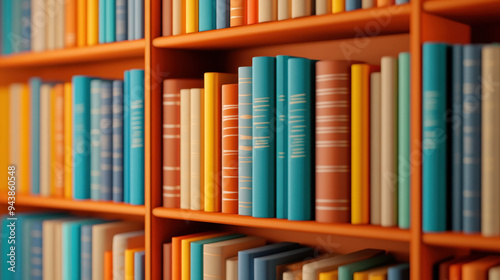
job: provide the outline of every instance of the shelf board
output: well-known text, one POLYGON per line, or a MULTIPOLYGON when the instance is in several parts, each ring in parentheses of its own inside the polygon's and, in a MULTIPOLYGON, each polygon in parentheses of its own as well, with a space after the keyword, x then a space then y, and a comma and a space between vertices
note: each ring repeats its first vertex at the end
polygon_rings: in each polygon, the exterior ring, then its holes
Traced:
POLYGON ((316 16, 312 16, 286 20, 262 23, 252 25, 213 30, 180 35, 155 38, 152 45, 161 48, 186 49, 229 49, 281 44, 318 41, 359 37, 365 37, 367 32, 371 32, 371 36, 405 33, 409 32, 410 10, 410 4, 388 7, 356 10, 354 11, 316 16))
POLYGON ((410 242, 410 231, 392 227, 384 227, 368 225, 334 224, 320 223, 313 221, 293 221, 271 218, 256 218, 248 216, 243 216, 234 214, 216 213, 177 209, 172 209, 160 207, 153 209, 153 213, 156 217, 181 220, 186 220, 213 223, 241 226, 248 226, 261 228, 287 230, 293 231, 339 235, 341 236, 358 237, 384 240, 406 242, 410 242))
POLYGON ((433 14, 454 20, 472 24, 476 24, 492 22, 497 22, 500 9, 500 1, 496 0, 429 0, 424 2, 424 10, 433 14))
POLYGON ((485 237, 479 234, 468 234, 448 232, 442 233, 423 233, 423 242, 429 245, 440 246, 444 247, 467 248, 480 250, 495 251, 500 251, 500 237, 485 237))
POLYGON ((0 68, 15 67, 13 68, 59 65, 88 62, 138 57, 144 56, 146 44, 145 39, 117 42, 113 43, 101 44, 93 46, 73 48, 69 48, 54 50, 39 52, 29 52, 0 57, 0 68))

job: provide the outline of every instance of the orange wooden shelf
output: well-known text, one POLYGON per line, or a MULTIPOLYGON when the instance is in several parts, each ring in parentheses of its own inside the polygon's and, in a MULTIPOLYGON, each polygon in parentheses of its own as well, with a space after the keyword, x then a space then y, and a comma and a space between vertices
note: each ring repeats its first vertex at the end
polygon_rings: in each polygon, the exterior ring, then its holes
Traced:
POLYGON ((181 220, 185 220, 243 226, 304 232, 319 233, 355 237, 369 238, 403 242, 410 242, 410 231, 392 227, 390 228, 368 225, 334 224, 320 223, 313 221, 293 221, 271 218, 257 218, 233 214, 215 213, 208 212, 177 209, 172 209, 160 207, 153 209, 153 215, 157 217, 181 220))
POLYGON ((29 52, 0 57, 0 68, 15 67, 28 67, 41 66, 60 65, 87 62, 100 61, 144 56, 146 44, 145 39, 139 40, 117 42, 86 47, 62 49, 40 52, 29 52))
POLYGON ((468 234, 448 232, 442 233, 427 233, 423 234, 423 242, 429 245, 448 247, 467 248, 481 250, 496 251, 500 251, 500 237, 485 237, 479 234, 468 234))
POLYGON ((424 11, 437 15, 459 21, 462 21, 468 23, 481 23, 493 21, 498 21, 500 6, 500 1, 496 0, 430 0, 424 2, 424 11))
POLYGON ((256 46, 306 42, 357 37, 375 36, 391 34, 405 33, 409 32, 410 10, 410 4, 380 8, 366 9, 327 15, 305 17, 287 20, 262 23, 251 25, 172 36, 155 38, 152 42, 154 46, 162 48, 185 49, 226 49, 256 46))

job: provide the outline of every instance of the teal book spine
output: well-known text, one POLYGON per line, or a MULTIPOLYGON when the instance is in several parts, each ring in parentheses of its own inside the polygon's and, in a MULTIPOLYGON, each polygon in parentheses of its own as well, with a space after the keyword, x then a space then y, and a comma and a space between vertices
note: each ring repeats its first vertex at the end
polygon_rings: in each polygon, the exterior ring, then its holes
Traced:
POLYGON ((292 58, 288 60, 288 86, 289 90, 288 111, 288 135, 289 139, 288 152, 288 220, 310 220, 313 218, 312 211, 312 194, 315 186, 313 174, 314 153, 313 122, 314 87, 312 82, 314 75, 314 62, 308 59, 302 58, 292 58))
POLYGON ((134 40, 134 31, 136 22, 135 17, 135 13, 132 9, 132 7, 135 7, 135 1, 137 0, 127 0, 128 11, 127 18, 127 34, 128 40, 134 40))
POLYGON ((113 129, 112 134, 112 148, 113 152, 112 159, 112 197, 114 202, 123 202, 123 179, 124 175, 123 170, 123 152, 124 148, 123 141, 124 136, 123 129, 123 81, 117 80, 113 81, 112 114, 112 125, 113 129))
POLYGON ((29 257, 30 255, 30 263, 31 267, 29 271, 31 280, 42 280, 43 276, 43 268, 42 264, 43 260, 43 246, 42 223, 42 219, 33 223, 31 229, 31 247, 29 257))
POLYGON ((135 252, 134 255, 134 280, 144 280, 145 278, 145 251, 141 251, 139 252, 135 252))
POLYGON ((275 149, 275 131, 276 77, 276 58, 272 57, 254 57, 252 61, 252 120, 253 118, 252 131, 253 150, 252 159, 252 178, 253 182, 252 193, 252 216, 263 218, 271 218, 275 217, 275 207, 276 187, 275 176, 276 170, 275 149))
POLYGON ((451 48, 452 69, 451 78, 452 91, 451 98, 452 111, 454 123, 451 127, 451 139, 450 143, 451 157, 450 163, 451 173, 451 222, 452 230, 459 232, 463 230, 463 226, 462 222, 463 212, 462 202, 463 198, 463 165, 462 161, 463 157, 463 87, 463 45, 453 45, 451 48))
POLYGON ((128 124, 130 128, 130 203, 136 205, 144 205, 144 78, 145 74, 144 70, 139 70, 135 69, 130 71, 130 124, 128 124))
POLYGON ((12 9, 10 12, 12 15, 12 27, 10 36, 10 40, 12 48, 12 53, 17 53, 21 51, 22 39, 21 32, 22 26, 21 22, 22 12, 22 0, 14 0, 12 3, 12 9))
POLYGON ((345 11, 352 11, 357 9, 361 9, 362 7, 362 1, 360 0, 345 0, 345 11))
POLYGON ((112 201, 113 175, 113 145, 112 108, 112 102, 113 98, 112 93, 112 81, 104 80, 101 83, 100 110, 101 119, 100 124, 100 130, 101 134, 100 141, 100 200, 108 201, 112 201))
POLYGON ((31 49, 31 0, 21 0, 21 4, 20 33, 20 38, 21 42, 20 47, 20 51, 30 51, 31 49))
POLYGON ((123 201, 126 203, 130 203, 130 155, 130 100, 130 71, 125 71, 124 76, 124 86, 123 109, 123 125, 124 135, 123 144, 124 142, 123 157, 124 161, 123 168, 123 175, 124 173, 123 182, 123 201))
POLYGON ((106 23, 106 42, 108 43, 117 41, 116 40, 116 0, 106 0, 106 19, 105 17, 106 23))
POLYGON ((144 1, 142 0, 135 0, 134 13, 135 13, 134 18, 135 22, 134 25, 134 39, 137 40, 143 38, 144 38, 144 1))
POLYGON ((398 224, 401 229, 408 229, 410 226, 410 56, 409 52, 399 53, 398 66, 398 134, 398 173, 399 177, 398 188, 398 224))
POLYGON ((338 267, 338 280, 352 280, 355 272, 366 270, 377 267, 386 265, 395 262, 394 257, 390 255, 383 255, 370 258, 366 259, 356 262, 352 263, 338 267))
POLYGON ((102 44, 106 43, 107 33, 106 35, 107 27, 106 23, 107 25, 106 19, 107 13, 106 9, 107 3, 108 0, 99 0, 98 15, 98 21, 99 30, 98 39, 100 44, 102 44))
POLYGON ((212 30, 216 29, 216 0, 199 0, 199 31, 205 31, 212 30))
POLYGON ((447 175, 448 168, 447 163, 447 126, 445 116, 447 108, 447 102, 448 86, 447 79, 448 71, 447 66, 448 62, 447 55, 449 48, 448 44, 438 43, 425 43, 423 47, 423 76, 422 119, 423 143, 422 160, 423 164, 422 169, 422 194, 423 204, 422 206, 423 232, 438 232, 447 230, 447 186, 448 182, 447 175))
POLYGON ((123 41, 128 39, 127 34, 128 36, 128 13, 127 0, 116 0, 116 41, 123 41))
POLYGON ((1 4, 2 6, 2 19, 1 17, 2 25, 2 54, 4 55, 8 55, 13 53, 13 51, 11 41, 13 14, 11 13, 13 0, 2 0, 1 4))
POLYGON ((102 81, 98 79, 93 79, 90 86, 91 92, 91 97, 90 95, 91 103, 91 148, 90 152, 91 164, 91 170, 90 174, 91 180, 91 200, 100 200, 101 178, 100 162, 101 148, 101 133, 100 126, 101 120, 100 105, 102 86, 102 81))
POLYGON ((40 89, 42 82, 40 78, 31 78, 29 81, 29 85, 31 105, 31 136, 30 134, 31 142, 31 169, 30 173, 31 179, 31 194, 36 195, 40 193, 40 183, 39 185, 40 177, 40 89))
POLYGON ((239 174, 238 181, 238 194, 239 204, 238 211, 239 215, 252 216, 252 67, 240 67, 238 71, 238 90, 239 98, 238 96, 239 127, 238 131, 239 135, 239 163, 238 170, 239 174))
POLYGON ((410 267, 409 263, 403 263, 395 266, 391 266, 388 270, 387 277, 387 279, 392 280, 409 280, 410 278, 410 267))
POLYGON ((91 106, 90 101, 90 90, 91 78, 86 76, 73 76, 72 81, 73 91, 72 96, 73 104, 72 108, 73 112, 73 137, 72 141, 73 151, 73 173, 73 199, 90 199, 90 165, 91 159, 89 151, 91 150, 90 119, 90 110, 91 106))
POLYGON ((311 248, 306 247, 296 249, 275 254, 256 258, 254 261, 254 271, 255 279, 267 279, 271 280, 273 279, 277 280, 276 274, 276 270, 279 265, 301 261, 305 259, 312 258, 315 256, 315 250, 311 248))

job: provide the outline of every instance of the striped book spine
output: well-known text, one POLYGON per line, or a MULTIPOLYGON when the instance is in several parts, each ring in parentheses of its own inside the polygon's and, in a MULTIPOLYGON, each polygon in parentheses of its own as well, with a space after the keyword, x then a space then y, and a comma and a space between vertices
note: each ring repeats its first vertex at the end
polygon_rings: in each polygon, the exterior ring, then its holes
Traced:
POLYGON ((130 176, 125 174, 129 174, 130 168, 130 71, 125 71, 124 76, 123 114, 123 129, 124 133, 123 138, 123 156, 124 160, 123 165, 123 175, 124 173, 123 182, 123 201, 126 203, 130 203, 130 176))
POLYGON ((410 55, 407 51, 399 54, 398 67, 398 140, 398 175, 399 179, 398 186, 398 224, 401 229, 408 229, 410 226, 410 55))
POLYGON ((21 0, 21 7, 20 30, 20 34, 21 38, 20 51, 29 51, 31 48, 31 11, 32 13, 31 6, 31 0, 21 0))
POLYGON ((190 108, 191 117, 190 118, 191 137, 190 142, 190 156, 191 160, 190 165, 190 192, 191 196, 190 201, 190 206, 191 210, 203 210, 204 203, 203 200, 202 172, 202 165, 203 161, 202 156, 203 155, 202 146, 203 133, 201 116, 203 115, 202 107, 203 93, 203 89, 191 89, 190 108))
POLYGON ((315 181, 316 185, 315 216, 317 222, 340 223, 350 223, 350 186, 351 178, 350 169, 351 161, 350 146, 351 134, 350 111, 351 105, 350 82, 350 64, 346 61, 318 61, 316 65, 316 173, 315 181))
POLYGON ((108 201, 112 200, 113 176, 113 156, 112 158, 113 150, 113 133, 112 120, 113 114, 112 110, 113 96, 112 81, 106 80, 101 81, 100 112, 101 117, 100 124, 100 130, 101 134, 100 141, 100 200, 108 201))
POLYGON ((128 13, 127 0, 116 0, 116 24, 115 22, 116 30, 116 41, 123 41, 128 39, 127 35, 128 35, 127 29, 128 27, 128 13))
POLYGON ((451 47, 452 57, 452 65, 457 65, 452 70, 451 76, 452 82, 452 93, 451 98, 453 118, 457 118, 461 121, 455 121, 451 127, 451 160, 450 164, 451 172, 451 211, 452 216, 451 221, 453 231, 463 231, 463 210, 462 206, 463 198, 463 163, 462 165, 463 157, 463 76, 463 45, 454 45, 451 47))
POLYGON ((144 1, 140 0, 135 0, 134 13, 135 11, 134 20, 134 39, 136 40, 144 38, 144 1))
POLYGON ((91 123, 91 150, 90 154, 91 162, 91 200, 100 200, 100 155, 101 137, 100 124, 101 118, 100 109, 101 89, 101 85, 102 81, 98 79, 91 80, 91 123))
POLYGON ((252 214, 252 121, 252 67, 239 67, 238 72, 239 77, 238 88, 238 99, 239 127, 238 129, 239 141, 238 145, 239 149, 238 172, 238 194, 239 203, 238 214, 242 215, 251 216, 252 214))
MULTIPOLYGON (((50 98, 51 86, 48 84, 42 84, 40 91, 40 196, 50 196, 51 176, 51 172, 50 168, 51 164, 51 148, 50 133, 52 124, 51 123, 51 105, 50 98)), ((17 150, 15 145, 18 145, 19 140, 11 143, 10 151, 15 151, 17 150)), ((11 154, 10 159, 11 163, 17 164, 16 160, 11 154)), ((20 97, 14 94, 11 98, 11 102, 20 97)), ((11 121, 18 119, 11 115, 11 121)), ((14 127, 18 124, 12 123, 10 127, 14 127)), ((11 108, 15 108, 15 104, 11 104, 11 108)), ((16 135, 16 133, 11 133, 12 137, 16 135)), ((12 95, 12 86, 10 89, 12 95)), ((14 110, 10 111, 14 113, 14 110)))
POLYGON ((119 80, 113 81, 112 112, 112 149, 113 153, 112 158, 112 198, 114 202, 123 202, 123 178, 124 174, 123 169, 123 154, 124 148, 123 141, 124 135, 123 128, 124 124, 123 117, 123 81, 119 80))
POLYGON ((85 225, 81 227, 81 241, 80 245, 81 249, 81 280, 92 280, 92 225, 85 225))
POLYGON ((42 220, 36 221, 32 222, 31 231, 31 242, 30 259, 31 269, 30 273, 30 277, 26 277, 29 279, 36 280, 43 280, 43 268, 42 264, 43 256, 43 247, 42 224, 42 220))
POLYGON ((230 0, 230 27, 233 27, 245 25, 246 23, 245 4, 246 0, 230 0))
POLYGON ((190 131, 191 133, 190 122, 191 124, 190 116, 191 118, 190 109, 190 97, 191 89, 181 89, 180 94, 180 170, 181 174, 180 183, 180 209, 190 209, 191 187, 190 182, 191 172, 190 174, 191 164, 191 156, 190 145, 191 138, 190 131))
MULTIPOLYGON (((205 31, 212 30, 216 29, 217 26, 216 21, 217 23, 216 16, 216 0, 199 0, 199 31, 205 31)), ((173 35, 176 35, 175 31, 173 35)))
POLYGON ((53 104, 52 108, 54 116, 53 127, 53 140, 54 140, 53 144, 52 173, 53 185, 55 192, 55 196, 60 197, 64 197, 64 84, 61 83, 54 86, 53 104))
POLYGON ((144 123, 144 78, 145 72, 142 70, 135 69, 130 71, 130 151, 130 203, 134 205, 144 205, 144 123))
POLYGON ((238 130, 239 126, 238 121, 238 84, 228 84, 222 86, 222 212, 225 213, 238 214, 238 130))
POLYGON ((230 27, 230 0, 216 0, 216 27, 217 29, 221 29, 230 27))
POLYGON ((135 1, 137 0, 127 0, 127 11, 128 9, 127 18, 127 36, 128 40, 134 40, 135 24, 136 24, 135 13, 132 9, 135 5, 135 1))
POLYGON ((276 190, 275 173, 276 169, 275 150, 275 134, 274 130, 276 94, 276 58, 272 57, 254 57, 252 61, 252 74, 253 78, 252 85, 252 113, 253 117, 252 132, 253 147, 252 162, 252 176, 253 180, 252 199, 253 204, 252 211, 252 216, 257 217, 268 218, 275 217, 275 202, 276 190))
POLYGON ((31 178, 31 194, 40 194, 40 127, 40 96, 41 78, 31 78, 29 81, 30 92, 31 108, 31 145, 31 169, 30 173, 31 178))
POLYGON ((64 84, 64 144, 65 148, 64 153, 65 153, 64 158, 65 162, 64 169, 64 198, 68 199, 72 198, 73 187, 72 182, 73 175, 72 170, 73 161, 72 146, 72 120, 73 116, 72 111, 72 86, 70 82, 64 84))
POLYGON ((381 98, 381 72, 376 72, 370 74, 370 96, 371 100, 370 105, 370 195, 370 224, 375 225, 381 225, 381 171, 381 98))
POLYGON ((105 33, 106 37, 106 41, 107 43, 114 42, 116 39, 116 0, 106 0, 106 4, 105 13, 106 13, 105 20, 106 21, 105 26, 106 31, 105 33))

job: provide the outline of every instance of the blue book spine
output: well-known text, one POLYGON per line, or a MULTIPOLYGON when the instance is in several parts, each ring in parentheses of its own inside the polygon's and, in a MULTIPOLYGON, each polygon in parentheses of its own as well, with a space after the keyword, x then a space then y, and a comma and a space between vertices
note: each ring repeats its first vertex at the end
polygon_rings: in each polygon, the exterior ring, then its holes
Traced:
POLYGON ((16 0, 12 2, 12 10, 10 11, 12 14, 12 28, 10 36, 11 44, 13 53, 17 53, 21 51, 22 41, 21 31, 22 27, 21 19, 22 17, 22 0, 16 0))
POLYGON ((113 171, 113 156, 112 158, 113 150, 112 140, 113 135, 112 118, 112 103, 113 99, 112 92, 112 81, 101 81, 100 115, 101 116, 100 125, 100 130, 101 134, 100 141, 100 200, 108 201, 112 200, 112 189, 113 185, 112 181, 113 171))
POLYGON ((127 30, 127 34, 128 40, 134 40, 135 24, 136 24, 135 19, 135 12, 134 12, 132 7, 135 7, 135 0, 127 0, 127 11, 128 9, 127 16, 127 26, 128 26, 127 30))
POLYGON ((409 3, 411 1, 409 0, 396 0, 396 4, 400 5, 401 4, 409 3))
POLYGON ((276 166, 275 153, 275 129, 276 79, 276 59, 273 57, 253 57, 252 76, 253 76, 252 87, 252 114, 253 118, 252 131, 253 150, 252 159, 252 177, 253 181, 252 196, 252 217, 270 218, 275 217, 276 184, 275 177, 276 166))
POLYGON ((126 124, 130 126, 130 203, 136 205, 144 205, 144 77, 145 73, 144 70, 137 70, 135 69, 130 71, 130 124, 126 124))
POLYGON ((130 203, 130 149, 130 95, 130 71, 125 71, 124 84, 123 112, 124 120, 123 124, 124 134, 124 150, 123 148, 124 166, 123 171, 124 176, 123 180, 124 184, 123 191, 124 203, 130 203))
POLYGON ((390 280, 409 280, 410 278, 410 268, 409 263, 404 263, 388 268, 387 279, 390 280))
POLYGON ((230 4, 229 0, 216 0, 216 28, 218 29, 229 28, 230 26, 230 4))
POLYGON ((450 165, 451 171, 451 200, 452 230, 454 231, 463 231, 462 220, 462 209, 463 185, 462 181, 463 169, 462 160, 463 138, 463 109, 462 99, 463 95, 463 46, 459 45, 455 45, 451 47, 452 57, 452 92, 451 99, 453 118, 454 121, 451 127, 451 152, 452 152, 450 165))
POLYGON ((95 79, 91 81, 91 149, 90 153, 91 161, 91 170, 90 174, 91 180, 91 200, 100 200, 101 178, 100 180, 101 172, 100 168, 101 140, 101 133, 100 126, 101 118, 100 107, 101 93, 102 89, 101 87, 102 81, 98 79, 95 79))
POLYGON ((346 11, 350 11, 363 8, 362 7, 362 5, 361 0, 345 0, 345 9, 346 11))
POLYGON ((477 233, 481 231, 481 59, 482 45, 465 45, 463 48, 463 156, 463 228, 464 233, 477 233))
POLYGON ((42 280, 43 276, 43 268, 42 263, 43 253, 42 255, 43 249, 42 220, 38 220, 32 224, 31 233, 31 244, 30 259, 31 269, 30 274, 32 276, 27 279, 38 280, 42 280))
POLYGON ((116 38, 116 25, 115 27, 116 21, 116 0, 106 0, 106 19, 105 17, 106 25, 106 43, 115 42, 116 38))
POLYGON ((423 232, 438 232, 446 230, 447 218, 446 212, 447 206, 447 197, 446 193, 447 187, 447 131, 445 115, 447 108, 447 94, 448 90, 447 81, 447 59, 448 45, 440 43, 425 43, 423 47, 423 88, 422 113, 423 147, 422 157, 423 165, 422 169, 423 207, 423 232))
POLYGON ((12 53, 12 47, 10 38, 12 30, 12 4, 13 0, 2 0, 1 5, 2 3, 2 35, 1 33, 2 39, 2 54, 7 55, 12 53))
POLYGON ((137 280, 144 280, 145 278, 145 251, 141 251, 139 252, 135 252, 134 255, 134 279, 137 280))
POLYGON ((81 249, 81 280, 92 280, 92 225, 85 225, 81 227, 81 241, 80 245, 81 249))
POLYGON ((262 257, 256 258, 254 261, 254 269, 255 279, 270 279, 268 280, 276 279, 276 270, 277 266, 284 264, 301 261, 305 259, 314 257, 315 250, 311 248, 307 247, 297 249, 293 250, 262 257))
POLYGON ((113 118, 112 123, 113 129, 112 133, 113 141, 112 139, 113 151, 113 161, 112 159, 113 171, 112 182, 113 186, 112 193, 112 197, 114 202, 123 202, 123 148, 124 150, 123 143, 123 82, 119 80, 115 80, 113 83, 113 103, 112 114, 113 118))
POLYGON ((29 51, 31 48, 31 0, 22 0, 21 5, 21 25, 20 34, 21 42, 20 51, 29 51))
POLYGON ((238 87, 239 95, 239 133, 239 165, 238 170, 239 174, 238 178, 239 202, 238 214, 241 215, 252 216, 252 67, 239 67, 238 73, 239 77, 238 87))
POLYGON ((116 41, 123 41, 128 39, 128 17, 127 0, 116 0, 116 41))
POLYGON ((107 1, 109 0, 99 0, 98 23, 99 27, 99 31, 98 38, 100 44, 106 43, 107 34, 106 33, 107 28, 106 23, 106 18, 107 14, 106 11, 107 1))
POLYGON ((288 209, 288 220, 312 220, 312 195, 314 186, 313 169, 313 149, 314 145, 312 128, 314 124, 313 120, 314 100, 313 96, 314 92, 312 81, 314 76, 313 73, 314 65, 313 61, 303 58, 292 58, 288 60, 288 88, 289 92, 288 109, 288 135, 289 139, 288 152, 288 192, 289 196, 288 209))
POLYGON ((144 38, 144 1, 142 0, 135 0, 135 5, 134 10, 135 14, 134 19, 135 20, 134 27, 134 39, 140 39, 144 38))
POLYGON ((399 53, 398 66, 398 134, 398 175, 399 179, 398 186, 398 224, 400 228, 407 229, 410 227, 410 151, 410 68, 410 52, 399 53))
POLYGON ((72 106, 73 116, 73 137, 72 141, 73 151, 73 195, 74 199, 90 199, 90 163, 91 159, 89 151, 91 150, 90 119, 90 88, 91 78, 84 76, 75 76, 72 78, 73 94, 72 98, 73 102, 72 106))
POLYGON ((39 185, 40 177, 40 96, 41 78, 31 78, 29 82, 30 93, 31 107, 31 136, 30 134, 31 142, 31 193, 36 195, 40 193, 40 183, 39 185))
POLYGON ((276 57, 277 72, 276 70, 276 155, 276 217, 282 219, 288 219, 288 117, 288 60, 290 56, 280 55, 276 57))
POLYGON ((205 31, 212 30, 216 29, 216 0, 199 0, 199 31, 205 31))

